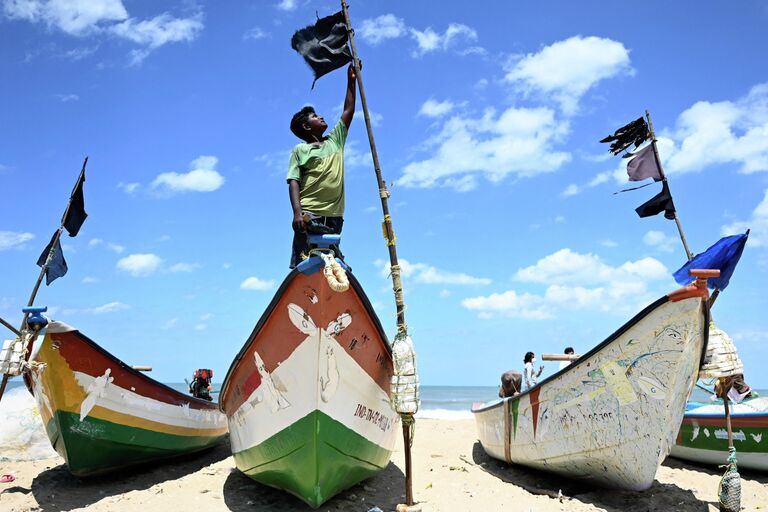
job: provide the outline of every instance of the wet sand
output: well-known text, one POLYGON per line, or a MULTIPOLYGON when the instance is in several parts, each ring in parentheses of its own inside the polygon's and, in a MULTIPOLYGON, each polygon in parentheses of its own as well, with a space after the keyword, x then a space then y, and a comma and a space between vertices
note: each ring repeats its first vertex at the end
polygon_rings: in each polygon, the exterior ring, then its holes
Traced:
MULTIPOLYGON (((503 463, 487 456, 478 442, 473 420, 422 420, 417 422, 415 443, 413 449, 414 497, 424 511, 597 511, 718 511, 717 490, 722 470, 691 465, 670 458, 659 468, 653 487, 646 492, 625 492, 600 489, 541 472, 503 463)), ((0 510, 7 512, 91 510, 96 511, 266 511, 307 511, 312 509, 299 500, 283 492, 257 484, 235 469, 227 443, 207 452, 150 467, 138 468, 96 478, 80 479, 69 474, 60 458, 28 462, 0 462, 0 474, 14 473, 15 482, 0 484, 0 510)), ((401 441, 389 466, 380 474, 338 495, 318 509, 322 511, 365 512, 374 507, 390 512, 404 500, 404 461, 401 441)), ((742 472, 742 508, 749 511, 768 511, 768 474, 742 472)))

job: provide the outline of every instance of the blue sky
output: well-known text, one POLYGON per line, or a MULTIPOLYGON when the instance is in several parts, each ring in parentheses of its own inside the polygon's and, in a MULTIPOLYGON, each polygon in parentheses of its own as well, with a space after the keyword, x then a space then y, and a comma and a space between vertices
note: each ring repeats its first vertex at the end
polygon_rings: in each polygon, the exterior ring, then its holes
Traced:
MULTIPOLYGON (((659 216, 639 220, 633 209, 658 192, 658 185, 614 196, 627 183, 621 160, 596 141, 650 109, 678 212, 692 250, 699 253, 722 236, 753 229, 740 265, 712 314, 737 343, 751 385, 768 389, 768 376, 759 370, 768 346, 765 289, 768 266, 768 78, 766 67, 768 5, 758 1, 649 3, 637 10, 620 4, 498 1, 468 7, 466 2, 362 2, 351 7, 384 177, 392 186, 390 203, 403 270, 408 323, 418 351, 422 383, 439 385, 495 385, 502 370, 521 367, 524 352, 559 352, 568 344, 583 353, 617 329, 644 306, 676 287, 671 275, 686 259, 674 223, 659 216)), ((57 226, 84 157, 90 156, 84 193, 89 217, 77 238, 63 237, 69 273, 39 293, 37 302, 130 364, 152 364, 160 381, 180 381, 198 367, 212 367, 220 380, 284 277, 290 256, 291 214, 285 180, 289 150, 297 142, 287 128, 292 113, 310 102, 333 124, 340 114, 346 76, 340 70, 320 79, 311 91, 312 73, 290 47, 292 32, 339 8, 337 2, 288 0, 267 2, 0 0, 0 269, 0 316, 17 324, 39 271, 34 262, 57 226)), ((391 336, 394 331, 394 303, 385 266, 387 251, 380 231, 381 211, 360 107, 347 141, 344 252, 391 336)))

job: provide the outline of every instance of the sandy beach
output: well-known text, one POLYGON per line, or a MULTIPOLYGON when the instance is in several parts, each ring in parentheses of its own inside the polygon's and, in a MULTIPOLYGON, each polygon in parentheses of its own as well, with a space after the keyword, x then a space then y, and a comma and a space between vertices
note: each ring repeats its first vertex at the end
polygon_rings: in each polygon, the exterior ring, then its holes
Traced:
MULTIPOLYGON (((716 511, 720 470, 691 465, 669 458, 659 469, 653 487, 646 492, 624 492, 599 489, 530 469, 510 466, 487 456, 478 442, 473 420, 440 420, 422 419, 417 424, 414 448, 414 496, 424 511, 596 511, 716 511), (562 492, 563 500, 557 499, 558 492, 562 492)), ((285 493, 255 483, 235 469, 228 445, 224 443, 211 451, 158 465, 90 479, 80 479, 69 474, 60 458, 26 462, 0 462, 0 474, 13 473, 16 477, 15 482, 0 484, 0 509, 6 512, 91 510, 96 511, 170 510, 301 511, 312 510, 301 501, 285 493)), ((391 512, 404 500, 404 462, 401 442, 387 469, 379 475, 338 495, 317 510, 327 511, 364 512, 374 507, 391 512)), ((742 471, 742 508, 749 511, 768 510, 768 475, 742 471)))

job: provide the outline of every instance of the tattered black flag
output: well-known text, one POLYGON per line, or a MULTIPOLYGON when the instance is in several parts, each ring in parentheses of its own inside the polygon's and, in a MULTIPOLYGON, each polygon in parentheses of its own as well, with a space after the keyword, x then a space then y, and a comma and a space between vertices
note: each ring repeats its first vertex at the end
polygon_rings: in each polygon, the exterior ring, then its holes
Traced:
POLYGON ((661 192, 637 208, 636 209, 637 214, 642 218, 656 215, 664 211, 664 217, 673 221, 675 217, 675 207, 666 181, 664 181, 661 192))
POLYGON ((313 70, 315 81, 324 75, 352 61, 352 56, 348 46, 348 33, 343 11, 320 19, 313 26, 309 26, 294 33, 291 42, 292 48, 299 53, 313 70))
POLYGON ((602 143, 612 142, 609 151, 615 155, 617 155, 633 144, 637 148, 649 138, 650 134, 648 126, 644 118, 640 117, 634 121, 616 130, 613 135, 610 135, 599 141, 602 143))
POLYGON ((46 284, 49 285, 56 279, 63 276, 67 273, 68 269, 66 262, 64 258, 60 242, 60 238, 57 230, 54 234, 51 240, 39 257, 37 263, 41 268, 45 268, 46 278, 46 284), (51 250, 53 246, 53 251, 51 250))
POLYGON ((83 184, 85 180, 85 173, 83 172, 80 177, 71 197, 71 201, 64 220, 63 225, 66 229, 70 237, 75 237, 78 233, 87 216, 84 206, 83 184))

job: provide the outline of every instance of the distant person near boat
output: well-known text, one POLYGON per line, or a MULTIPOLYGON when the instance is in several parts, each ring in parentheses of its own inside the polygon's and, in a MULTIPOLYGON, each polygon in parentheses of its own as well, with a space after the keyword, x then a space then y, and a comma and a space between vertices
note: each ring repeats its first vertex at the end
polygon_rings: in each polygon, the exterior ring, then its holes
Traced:
POLYGON ((534 364, 536 361, 535 353, 528 351, 524 357, 524 373, 525 391, 537 385, 538 381, 538 377, 540 377, 544 368, 543 364, 539 366, 538 372, 535 372, 534 368, 534 364))
MULTIPOLYGON (((564 369, 572 363, 572 360, 564 360, 560 362, 559 367, 560 370, 564 369)), ((573 348, 569 346, 564 349, 564 354, 567 355, 574 355, 574 352, 575 353, 573 348)))

